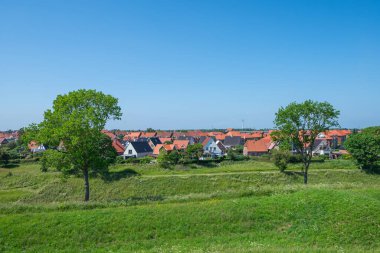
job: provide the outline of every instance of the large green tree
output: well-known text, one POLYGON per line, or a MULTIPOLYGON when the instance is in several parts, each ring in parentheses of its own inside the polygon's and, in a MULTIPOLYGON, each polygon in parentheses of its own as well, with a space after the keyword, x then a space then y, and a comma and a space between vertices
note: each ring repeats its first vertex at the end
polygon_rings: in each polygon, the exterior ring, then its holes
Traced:
POLYGON ((307 100, 305 102, 299 103, 294 102, 285 107, 281 107, 276 114, 275 117, 274 123, 278 131, 274 131, 271 136, 274 140, 287 143, 291 143, 294 150, 301 155, 303 163, 302 171, 304 176, 304 183, 307 184, 308 180, 308 171, 312 156, 312 150, 316 139, 319 133, 323 132, 333 127, 339 127, 338 119, 340 112, 333 107, 329 102, 319 102, 307 100))
POLYGON ((101 132, 108 120, 118 120, 122 117, 121 109, 118 105, 118 100, 110 95, 106 95, 95 90, 86 90, 82 89, 63 95, 59 95, 53 102, 53 107, 44 113, 44 119, 40 124, 31 126, 24 137, 28 141, 33 139, 50 147, 60 147, 52 151, 46 153, 43 162, 43 166, 48 167, 55 167, 65 173, 71 173, 82 174, 85 184, 85 195, 84 200, 88 201, 90 196, 89 173, 97 173, 106 171, 110 163, 115 158, 116 154, 112 147, 112 141, 101 132))
POLYGON ((344 145, 345 147, 356 161, 357 165, 363 170, 372 172, 379 168, 380 154, 380 127, 368 127, 370 128, 363 129, 362 132, 353 134, 345 141, 344 145))

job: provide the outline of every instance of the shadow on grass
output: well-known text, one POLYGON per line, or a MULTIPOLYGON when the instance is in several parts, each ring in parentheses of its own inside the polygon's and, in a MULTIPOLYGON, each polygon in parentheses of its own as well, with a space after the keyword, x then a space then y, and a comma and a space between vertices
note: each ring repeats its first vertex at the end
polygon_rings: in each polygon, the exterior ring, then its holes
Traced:
POLYGON ((10 169, 19 167, 19 164, 8 164, 6 165, 2 165, 1 168, 5 168, 10 169))
POLYGON ((103 180, 111 182, 112 181, 117 181, 121 179, 131 177, 140 175, 139 173, 132 169, 125 169, 125 170, 113 172, 109 172, 103 175, 102 176, 103 180))
POLYGON ((303 172, 297 171, 283 171, 284 174, 288 176, 299 177, 304 175, 303 172))

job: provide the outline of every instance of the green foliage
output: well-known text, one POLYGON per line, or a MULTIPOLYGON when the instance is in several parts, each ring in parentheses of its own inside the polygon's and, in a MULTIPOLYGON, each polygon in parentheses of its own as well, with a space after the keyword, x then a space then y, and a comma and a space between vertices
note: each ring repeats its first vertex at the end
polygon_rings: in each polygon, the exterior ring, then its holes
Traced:
POLYGON ((317 102, 309 100, 304 101, 306 102, 300 103, 293 102, 286 107, 281 107, 276 114, 274 122, 278 131, 274 131, 271 135, 272 139, 280 142, 291 143, 292 147, 302 156, 303 164, 304 180, 306 185, 308 178, 308 170, 311 160, 312 154, 312 150, 315 140, 319 133, 326 131, 330 128, 339 126, 337 119, 339 118, 340 112, 333 108, 331 104, 327 102, 317 102))
POLYGON ((272 158, 274 161, 275 166, 278 167, 281 172, 285 171, 288 165, 290 158, 291 155, 289 151, 273 150, 272 154, 272 158))
POLYGON ((231 148, 227 150, 227 159, 234 161, 241 161, 249 158, 243 155, 243 151, 244 147, 242 145, 238 145, 237 147, 231 148))
POLYGON ((359 167, 360 168, 367 171, 373 171, 377 170, 379 166, 380 156, 380 127, 371 127, 364 129, 361 133, 357 133, 350 136, 346 141, 344 145, 356 161, 359 167))
POLYGON ((172 152, 167 152, 166 150, 162 150, 158 156, 157 158, 157 162, 160 166, 161 167, 167 169, 172 169, 173 167, 174 166, 179 163, 179 161, 181 158, 180 153, 176 150, 170 151, 172 152))
MULTIPOLYGON (((49 145, 51 147, 58 147, 62 141, 64 147, 59 152, 64 152, 64 160, 70 162, 71 166, 63 166, 60 171, 67 170, 84 176, 86 188, 85 200, 89 200, 89 193, 88 174, 106 173, 108 166, 116 159, 116 153, 112 146, 112 140, 100 132, 105 126, 106 122, 110 119, 118 120, 121 116, 121 108, 117 105, 118 100, 113 97, 94 90, 86 90, 82 89, 63 95, 58 95, 53 102, 53 108, 48 110, 44 114, 44 120, 38 125, 32 125, 26 129, 23 139, 25 144, 32 140, 49 145)), ((58 156, 50 152, 44 162, 43 170, 50 166, 55 167, 55 163, 48 163, 52 160, 48 156, 58 156)))
POLYGON ((11 158, 11 157, 7 149, 3 148, 0 148, 0 164, 5 165, 5 166, 8 165, 9 161, 11 158))
POLYGON ((198 143, 197 144, 189 145, 187 147, 185 154, 187 159, 192 160, 199 160, 200 156, 201 158, 203 154, 203 148, 202 144, 198 143))

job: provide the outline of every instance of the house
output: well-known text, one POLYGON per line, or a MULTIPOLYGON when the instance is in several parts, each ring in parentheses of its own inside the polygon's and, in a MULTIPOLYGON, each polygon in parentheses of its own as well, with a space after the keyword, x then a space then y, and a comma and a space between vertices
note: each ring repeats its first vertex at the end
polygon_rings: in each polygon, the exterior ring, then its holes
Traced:
POLYGON ((126 141, 134 141, 139 138, 140 138, 140 137, 142 133, 140 132, 130 132, 124 136, 123 140, 126 141))
POLYGON ((178 150, 185 150, 189 144, 189 141, 187 140, 174 140, 173 142, 173 146, 174 144, 176 148, 178 150))
POLYGON ((46 149, 43 144, 39 144, 35 141, 31 141, 28 145, 29 150, 33 153, 37 153, 45 151, 46 149))
POLYGON ((239 145, 243 145, 244 143, 244 139, 243 139, 239 136, 226 136, 223 142, 224 146, 228 149, 233 148, 239 145))
POLYGON ((226 149, 220 141, 215 142, 214 138, 208 137, 202 142, 202 144, 205 156, 206 155, 208 155, 213 157, 217 156, 221 156, 225 154, 226 150, 226 149))
POLYGON ((124 146, 122 144, 119 140, 115 139, 112 141, 112 145, 113 147, 116 151, 118 155, 123 155, 125 150, 124 146))
POLYGON ((330 155, 331 153, 331 148, 327 140, 325 139, 316 139, 312 149, 312 154, 313 156, 318 155, 330 155))
POLYGON ((153 153, 153 151, 148 142, 130 142, 126 147, 126 148, 123 155, 125 159, 126 158, 131 157, 137 158, 146 156, 154 154, 153 153))
POLYGON ((187 140, 189 141, 189 145, 193 145, 196 141, 194 137, 190 136, 180 136, 176 139, 179 140, 187 140))
POLYGON ((159 144, 154 148, 153 152, 153 156, 157 157, 160 154, 161 150, 164 150, 169 153, 170 152, 174 150, 176 150, 176 148, 174 144, 159 144))
POLYGON ((7 139, 5 138, 0 138, 0 146, 5 144, 9 143, 7 139))
POLYGON ((243 150, 243 155, 248 156, 258 156, 269 153, 269 151, 273 149, 276 146, 274 142, 273 143, 271 139, 269 136, 258 140, 248 140, 245 144, 243 150))

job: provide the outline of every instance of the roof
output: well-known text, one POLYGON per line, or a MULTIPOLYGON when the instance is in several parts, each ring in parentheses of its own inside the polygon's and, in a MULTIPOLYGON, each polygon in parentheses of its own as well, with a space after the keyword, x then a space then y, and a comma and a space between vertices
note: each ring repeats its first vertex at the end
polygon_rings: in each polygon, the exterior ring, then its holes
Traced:
POLYGON ((156 136, 159 137, 169 138, 172 137, 173 133, 172 132, 164 131, 158 131, 156 136))
POLYGON ((186 149, 189 144, 189 140, 174 140, 173 143, 176 147, 178 149, 186 149))
POLYGON ((158 144, 154 147, 153 151, 153 155, 159 155, 160 150, 163 146, 163 144, 158 144))
POLYGON ((107 130, 102 130, 101 132, 109 137, 113 140, 116 139, 116 135, 111 132, 107 130))
POLYGON ((115 138, 112 142, 112 145, 118 154, 122 154, 125 150, 124 146, 116 139, 115 138))
POLYGON ((205 138, 202 142, 202 146, 206 146, 211 139, 212 141, 212 138, 210 137, 205 138))
POLYGON ((151 137, 153 138, 149 138, 149 139, 155 147, 157 145, 159 144, 163 144, 162 143, 159 138, 155 137, 151 137))
POLYGON ((249 140, 245 143, 244 147, 246 148, 248 152, 268 152, 269 147, 270 149, 271 143, 272 143, 270 138, 269 138, 266 137, 259 140, 249 140))
POLYGON ((242 138, 239 136, 226 136, 224 140, 224 145, 227 146, 234 146, 241 145, 242 143, 242 138))
POLYGON ((141 137, 146 137, 147 138, 154 137, 158 134, 155 132, 143 132, 141 135, 141 137))
POLYGON ((226 150, 225 146, 223 145, 221 141, 217 141, 216 143, 219 148, 222 152, 225 152, 226 150))
POLYGON ((5 138, 0 138, 0 144, 5 143, 7 143, 9 141, 5 138))
POLYGON ((153 152, 152 148, 149 146, 148 142, 132 142, 131 141, 130 146, 131 144, 137 153, 142 153, 153 152))
POLYGON ((173 140, 170 138, 159 138, 159 139, 163 145, 165 142, 170 142, 173 140))

